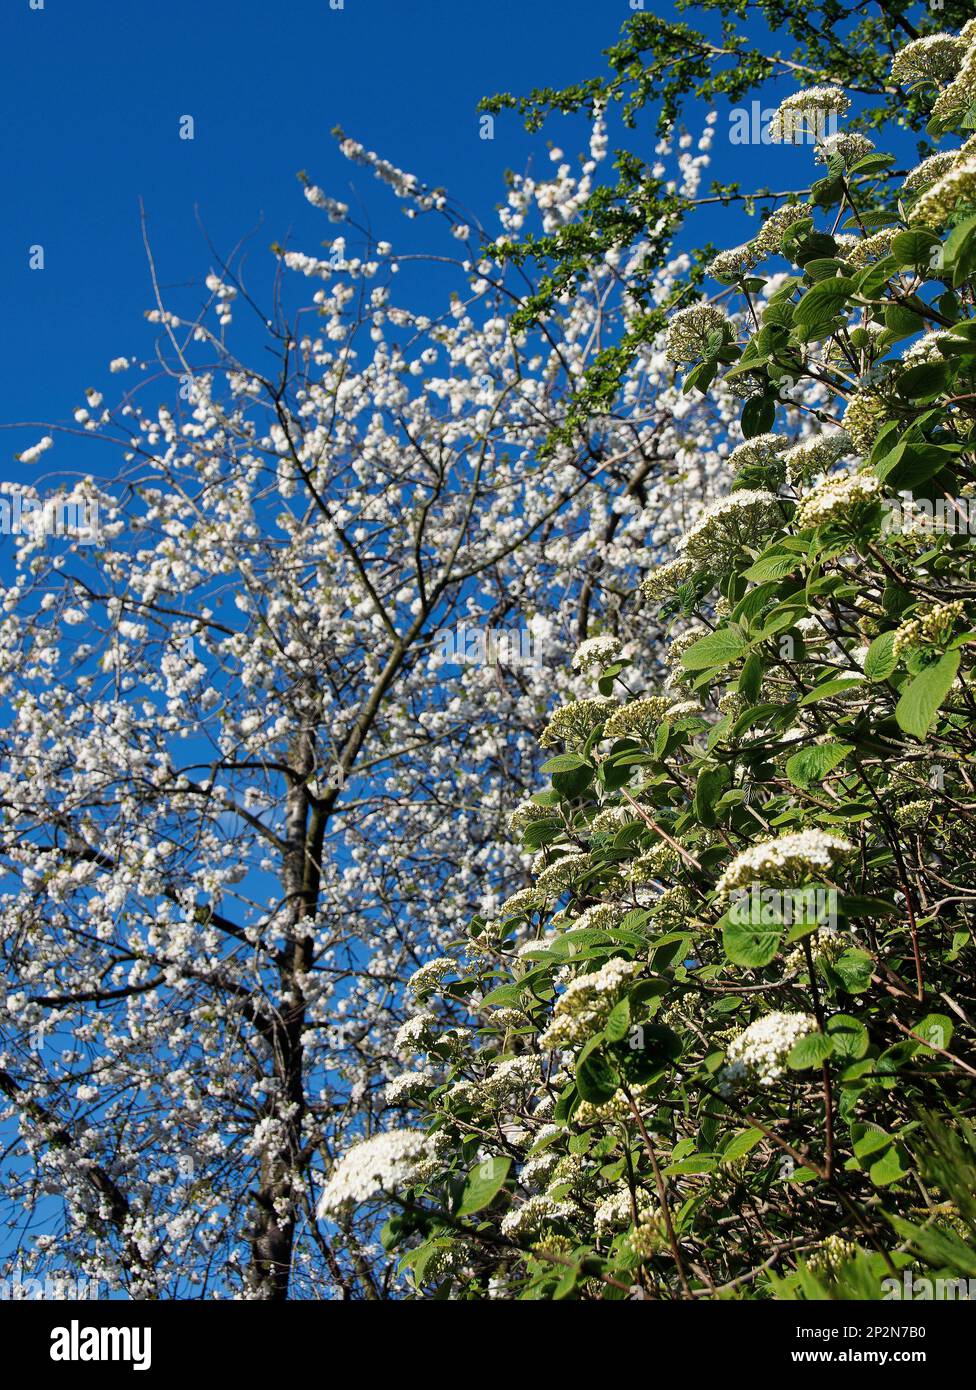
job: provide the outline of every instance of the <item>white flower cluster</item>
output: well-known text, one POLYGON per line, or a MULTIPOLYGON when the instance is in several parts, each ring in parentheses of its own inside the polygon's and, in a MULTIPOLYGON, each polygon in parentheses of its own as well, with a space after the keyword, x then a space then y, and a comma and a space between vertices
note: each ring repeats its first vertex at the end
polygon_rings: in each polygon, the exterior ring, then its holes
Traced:
POLYGON ((407 986, 414 995, 420 995, 428 992, 440 984, 449 975, 457 971, 457 962, 449 957, 439 957, 427 962, 416 971, 410 978, 407 986))
POLYGON ((961 31, 959 37, 966 45, 957 71, 950 82, 939 95, 932 109, 932 116, 938 121, 968 108, 976 95, 976 29, 970 19, 961 31))
POLYGON ((856 132, 832 134, 818 145, 815 152, 815 162, 826 163, 833 154, 839 156, 848 170, 875 149, 874 143, 867 137, 856 132))
POLYGON ((721 280, 737 281, 754 269, 757 263, 756 250, 750 242, 740 246, 726 250, 718 254, 707 267, 707 273, 721 280))
POLYGON ((772 141, 791 143, 797 142, 810 135, 824 139, 828 122, 846 114, 850 107, 850 100, 842 90, 835 86, 809 88, 793 94, 785 99, 776 110, 769 125, 769 136, 772 141))
POLYGON ((622 641, 613 634, 607 633, 587 639, 578 648, 573 658, 573 666, 575 670, 585 671, 593 667, 604 667, 615 661, 619 655, 622 647, 622 641))
POLYGON ((911 344, 903 354, 900 360, 900 368, 906 371, 909 367, 929 363, 943 363, 946 359, 940 348, 940 344, 949 344, 953 342, 953 335, 941 329, 935 329, 925 333, 922 338, 911 344))
POLYGON ((732 889, 756 883, 793 883, 817 871, 830 871, 836 863, 852 852, 853 846, 841 836, 820 830, 810 829, 785 835, 775 839, 754 844, 737 854, 725 869, 716 886, 717 895, 722 900, 732 889))
POLYGON ((839 519, 848 518, 853 507, 876 500, 883 489, 881 481, 873 474, 857 472, 836 477, 828 478, 807 495, 798 506, 794 522, 801 528, 821 526, 839 519))
POLYGON ((660 601, 672 597, 680 586, 695 571, 691 561, 681 556, 672 560, 656 566, 645 578, 640 585, 641 591, 650 601, 660 601))
POLYGON ((858 1253, 858 1246, 835 1233, 826 1237, 822 1244, 807 1258, 807 1266, 815 1276, 823 1280, 831 1281, 835 1280, 843 1265, 858 1253))
POLYGON ((677 549, 687 558, 703 566, 721 565, 736 555, 742 547, 752 545, 765 534, 780 527, 783 523, 775 495, 769 492, 744 489, 720 499, 706 508, 693 526, 677 543, 677 549))
POLYGON ((729 455, 728 464, 734 474, 746 466, 771 468, 774 472, 778 469, 781 454, 789 448, 789 440, 782 436, 766 433, 751 438, 737 445, 729 455))
POLYGON ((554 815, 551 808, 544 807, 530 800, 519 804, 508 816, 508 827, 510 832, 515 835, 520 834, 528 825, 542 821, 555 822, 559 819, 554 815))
POLYGON ((539 1039, 540 1047, 545 1048, 565 1047, 586 1039, 601 1027, 622 993, 641 971, 641 963, 616 957, 607 961, 597 970, 583 975, 572 981, 557 1001, 552 1022, 539 1039))
POLYGON ((397 1032, 394 1041, 394 1050, 398 1053, 422 1049, 436 1033, 438 1021, 435 1015, 429 1012, 422 1012, 403 1023, 397 1032))
POLYGON ((559 894, 574 883, 585 877, 591 868, 592 855, 575 852, 567 855, 544 868, 539 874, 536 880, 536 890, 546 896, 559 894))
POLYGON ((920 196, 911 213, 911 221, 932 227, 939 227, 952 212, 972 206, 976 201, 976 158, 967 158, 956 165, 920 196))
POLYGON ((728 1065, 721 1072, 721 1081, 725 1084, 748 1080, 764 1087, 770 1086, 784 1073, 786 1060, 795 1043, 816 1029, 816 1019, 811 1015, 803 1013, 772 1012, 748 1025, 730 1044, 727 1050, 728 1065))
POLYGON ((869 236, 854 239, 854 244, 845 253, 845 258, 854 268, 863 268, 875 261, 882 259, 890 253, 892 244, 898 228, 885 228, 869 236))
POLYGON ((852 451, 852 441, 845 430, 803 441, 789 449, 784 456, 788 478, 794 485, 800 482, 807 481, 817 474, 826 472, 840 460, 852 451))
POLYGON ((320 1196, 318 1210, 320 1218, 338 1214, 351 1207, 362 1203, 380 1192, 393 1192, 417 1179, 420 1173, 429 1169, 433 1156, 432 1142, 424 1133, 408 1130, 392 1130, 371 1137, 353 1146, 338 1162, 320 1196))
POLYGON ((913 619, 903 622, 895 632, 892 647, 893 656, 900 658, 906 650, 940 647, 949 643, 956 624, 965 619, 965 602, 960 599, 943 604, 931 605, 919 611, 913 619))
POLYGON ((810 208, 803 204, 787 204, 772 212, 763 224, 753 243, 757 253, 764 256, 778 253, 785 233, 799 222, 810 216, 810 208))
MULTIPOLYGON (((594 1234, 599 1237, 606 1237, 633 1224, 633 1204, 629 1187, 625 1185, 602 1199, 598 1204, 594 1213, 594 1234)), ((641 1221, 657 1211, 657 1204, 645 1191, 641 1190, 636 1193, 637 1219, 641 1221)))
POLYGON ((638 741, 652 741, 664 717, 669 702, 667 697, 660 695, 650 695, 639 698, 619 707, 606 722, 603 733, 606 738, 632 738, 638 741))
POLYGON ((428 1071, 405 1072, 385 1084, 383 1094, 385 1103, 390 1106, 398 1105, 426 1094, 435 1083, 433 1075, 428 1071))
POLYGON ((903 180, 903 188, 908 191, 918 191, 929 187, 952 169, 959 156, 958 151, 942 151, 928 157, 908 173, 903 180))
POLYGON ((898 83, 912 83, 927 79, 942 85, 952 80, 958 72, 967 48, 967 42, 961 37, 942 32, 915 39, 895 54, 891 66, 891 76, 898 83))
POLYGON ((499 910, 499 919, 517 915, 521 915, 538 909, 544 904, 544 895, 539 894, 534 888, 519 890, 507 898, 502 904, 499 910))
POLYGON ((49 449, 53 446, 53 440, 51 436, 44 436, 36 444, 21 452, 18 456, 20 462, 26 464, 33 464, 49 449))
POLYGON ((669 359, 678 362, 693 362, 706 353, 710 336, 717 331, 724 330, 728 320, 723 310, 713 305, 701 303, 688 306, 678 311, 670 320, 667 331, 666 349, 669 359))
POLYGON ((611 931, 619 926, 623 913, 619 908, 611 904, 599 903, 585 909, 572 923, 573 928, 579 930, 600 930, 611 931))
POLYGON ((570 750, 585 742, 595 727, 609 717, 618 706, 616 701, 608 698, 576 700, 560 707, 553 712, 540 740, 542 747, 551 747, 564 742, 570 750))
POLYGON ((886 371, 879 381, 854 391, 850 397, 843 418, 843 426, 849 435, 856 450, 863 455, 869 452, 880 430, 891 417, 890 408, 882 390, 877 388, 888 377, 886 371))
POLYGON ((615 833, 637 820, 627 806, 609 806, 600 811, 591 822, 590 829, 593 834, 615 833))
POLYGON ((511 1239, 527 1233, 536 1232, 542 1225, 564 1218, 572 1216, 576 1210, 572 1203, 557 1201, 545 1194, 537 1194, 529 1197, 523 1202, 506 1213, 499 1225, 502 1235, 511 1239))

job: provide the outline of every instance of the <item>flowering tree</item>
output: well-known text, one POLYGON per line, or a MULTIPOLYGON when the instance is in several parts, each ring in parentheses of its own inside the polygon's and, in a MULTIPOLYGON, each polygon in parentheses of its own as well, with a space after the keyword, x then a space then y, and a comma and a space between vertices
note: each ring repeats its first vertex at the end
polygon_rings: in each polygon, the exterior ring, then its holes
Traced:
MULTIPOLYGON (((826 174, 808 199, 783 206, 748 243, 714 259, 707 275, 727 288, 672 315, 666 347, 698 392, 744 388, 743 438, 728 458, 733 487, 676 539, 675 554, 643 580, 644 622, 674 621, 662 679, 608 630, 580 644, 575 698, 556 707, 542 736, 549 783, 511 817, 533 879, 412 979, 419 1009, 398 1034, 403 1054, 424 1058, 386 1092, 409 1118, 402 1128, 353 1149, 330 1175, 320 1210, 338 1223, 394 1207, 382 1237, 420 1290, 503 1298, 877 1297, 917 1258, 939 1273, 971 1274, 976 1253, 972 929, 974 908, 974 607, 976 159, 970 139, 938 149, 892 189, 887 157, 854 130, 820 144, 826 174), (816 390, 825 433, 797 441, 782 428, 779 390, 784 379, 816 390), (745 316, 727 314, 730 287, 745 316)), ((894 56, 893 75, 930 109, 933 140, 972 128, 976 20, 960 33, 915 39, 894 56)), ((775 123, 784 132, 846 111, 847 94, 827 86, 786 99, 775 123)))
MULTIPOLYGON (((27 1273, 56 1266, 136 1296, 381 1296, 392 1274, 389 1260, 373 1261, 350 1222, 323 1223, 314 1214, 321 1186, 354 1139, 387 1123, 385 1086, 396 1074, 403 980, 444 950, 466 920, 529 881, 519 849, 504 842, 504 817, 534 783, 538 743, 554 688, 571 695, 588 677, 564 672, 564 657, 597 629, 614 633, 653 672, 656 623, 645 620, 631 638, 624 604, 653 561, 729 482, 725 463, 741 403, 731 384, 706 401, 681 394, 660 336, 634 353, 618 397, 594 420, 573 417, 575 383, 636 313, 631 282, 648 283, 645 241, 609 258, 526 329, 512 321, 535 291, 531 280, 493 266, 486 232, 463 225, 448 200, 343 137, 343 151, 389 184, 412 215, 443 219, 454 239, 458 290, 437 314, 413 311, 404 263, 312 184, 306 197, 339 228, 321 258, 277 247, 279 273, 270 311, 232 265, 216 265, 200 312, 177 312, 159 297, 148 317, 160 329, 154 363, 121 356, 110 367, 134 382, 114 407, 93 387, 75 414, 76 431, 123 455, 110 477, 40 480, 13 499, 24 513, 45 516, 51 498, 87 519, 72 535, 26 524, 18 540, 18 572, 3 594, 0 850, 4 866, 0 992, 0 1091, 11 1154, 5 1184, 11 1260, 27 1273), (234 347, 243 312, 267 339, 255 368, 234 347), (460 625, 483 637, 498 659, 471 662, 460 625), (496 635, 516 629, 530 642, 500 650, 496 635), (304 277, 316 286, 311 304, 291 303, 304 277)), ((501 214, 501 237, 571 225, 592 187, 607 143, 601 123, 578 175, 557 151, 551 179, 514 179, 501 214)), ((677 252, 654 271, 655 294, 666 302, 688 264, 677 252)), ((54 430, 19 456, 40 467, 58 456, 54 430)), ((676 177, 692 180, 707 158, 708 132, 676 177)))

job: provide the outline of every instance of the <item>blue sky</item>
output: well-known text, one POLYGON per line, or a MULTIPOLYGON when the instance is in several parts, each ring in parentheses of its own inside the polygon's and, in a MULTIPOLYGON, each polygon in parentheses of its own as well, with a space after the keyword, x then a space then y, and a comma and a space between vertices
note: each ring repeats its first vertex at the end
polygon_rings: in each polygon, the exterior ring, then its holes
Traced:
MULTIPOLYGON (((495 142, 480 140, 475 106, 480 96, 498 89, 524 90, 542 79, 560 84, 587 75, 629 12, 624 4, 569 0, 497 0, 482 8, 444 0, 349 0, 337 12, 325 0, 99 0, 45 0, 44 11, 31 11, 28 0, 5 0, 0 25, 0 100, 6 213, 0 224, 0 288, 6 324, 0 347, 1 420, 65 419, 92 382, 103 384, 108 360, 149 342, 140 317, 151 301, 139 222, 139 198, 144 198, 162 278, 169 283, 203 279, 211 259, 196 214, 220 251, 251 230, 251 274, 274 269, 267 247, 294 229, 297 246, 312 250, 329 228, 306 204, 295 176, 300 168, 330 193, 349 201, 352 180, 367 200, 374 225, 398 244, 410 231, 395 199, 339 156, 329 132, 335 125, 422 179, 489 213, 499 196, 505 167, 522 167, 532 148, 545 155, 543 138, 526 136, 513 116, 499 122, 495 142), (28 269, 28 248, 39 243, 45 250, 44 272, 28 269), (188 113, 196 120, 194 141, 179 140, 179 118, 188 113)), ((6 465, 15 447, 8 434, 0 445, 6 465)))
MULTIPOLYGON (((0 290, 5 322, 0 347, 0 421, 67 421, 87 385, 106 386, 106 363, 118 354, 145 355, 152 340, 140 316, 151 300, 139 220, 142 197, 164 284, 201 283, 211 262, 201 224, 221 252, 249 232, 252 283, 268 285, 274 266, 267 246, 293 233, 293 246, 313 251, 329 228, 306 204, 294 175, 302 168, 331 194, 354 204, 353 184, 365 201, 377 235, 419 249, 429 231, 408 225, 395 198, 338 154, 329 132, 335 125, 430 184, 447 186, 457 200, 488 218, 501 192, 505 168, 543 167, 550 134, 573 156, 584 145, 581 129, 556 122, 541 135, 528 136, 514 115, 499 117, 493 142, 479 139, 476 103, 486 93, 568 83, 602 70, 600 54, 632 12, 624 0, 497 0, 478 6, 451 0, 343 0, 273 0, 43 0, 43 10, 30 9, 31 0, 5 0, 0 27, 0 103, 3 137, 0 159, 6 207, 0 227, 0 290), (28 249, 44 246, 45 270, 29 270, 28 249), (179 139, 179 121, 187 113, 195 119, 195 139, 179 139)), ((775 177, 779 165, 809 168, 808 153, 748 150, 748 176, 775 177)), ((0 437, 3 477, 17 476, 13 453, 38 438, 31 432, 0 437)), ((742 151, 716 140, 713 174, 742 173, 742 151)), ((737 216, 716 209, 711 230, 718 245, 742 239, 737 216)), ((650 154, 650 130, 637 137, 650 154)))

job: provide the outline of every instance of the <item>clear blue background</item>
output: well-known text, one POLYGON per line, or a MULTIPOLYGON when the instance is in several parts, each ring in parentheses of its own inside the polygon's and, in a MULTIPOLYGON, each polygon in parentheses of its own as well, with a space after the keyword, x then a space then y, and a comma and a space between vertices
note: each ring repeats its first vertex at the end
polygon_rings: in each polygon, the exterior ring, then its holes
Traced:
MULTIPOLYGON (((339 155, 330 132, 335 125, 430 185, 443 185, 492 229, 505 169, 548 171, 546 138, 554 138, 572 159, 587 142, 582 122, 553 121, 541 135, 528 136, 514 114, 498 117, 493 141, 480 139, 476 103, 487 93, 569 83, 603 70, 602 52, 632 12, 625 0, 347 0, 340 11, 321 0, 49 0, 42 11, 30 10, 29 0, 4 0, 0 31, 0 165, 6 211, 0 223, 0 421, 68 422, 88 386, 108 387, 107 362, 116 355, 146 355, 153 340, 141 317, 152 302, 138 216, 142 197, 163 285, 201 284, 212 261, 201 226, 224 255, 249 232, 249 282, 263 292, 274 273, 268 246, 276 239, 313 253, 331 228, 307 205, 295 177, 298 170, 355 208, 357 194, 365 201, 374 232, 402 250, 430 245, 429 228, 407 222, 396 199, 339 155), (44 246, 46 269, 30 271, 28 249, 44 246), (195 140, 179 139, 179 119, 194 116, 195 140)), ((802 186, 811 172, 809 151, 730 147, 727 107, 720 111, 711 176, 802 186)), ((747 232, 738 212, 715 208, 705 220, 716 244, 731 245, 747 232)), ((0 479, 24 476, 12 456, 39 436, 33 429, 0 435, 0 479)), ((652 159, 651 120, 624 138, 652 159)), ((96 446, 81 443, 78 463, 97 472, 96 446)), ((43 463, 53 469, 69 462, 59 447, 43 463)), ((697 137, 704 108, 689 112, 689 127, 697 137)))
MULTIPOLYGON (((28 0, 4 0, 0 29, 0 164, 6 211, 0 223, 1 382, 0 421, 68 419, 87 385, 105 386, 109 359, 145 349, 150 341, 140 315, 152 302, 139 221, 139 199, 143 197, 163 283, 202 282, 211 260, 200 224, 224 254, 250 231, 250 276, 264 288, 274 269, 267 247, 294 231, 294 245, 312 253, 331 228, 304 202, 297 170, 355 207, 351 182, 366 200, 375 232, 400 246, 421 232, 408 224, 396 199, 339 155, 330 132, 335 125, 427 183, 447 186, 455 198, 488 216, 501 195, 505 167, 523 168, 533 148, 548 169, 543 137, 527 137, 514 115, 497 121, 495 141, 479 139, 476 102, 488 92, 576 80, 600 68, 600 54, 629 14, 626 4, 569 0, 495 0, 484 6, 455 0, 347 0, 341 12, 318 0, 48 0, 43 11, 30 11, 28 0), (28 248, 44 245, 46 269, 28 269, 28 248), (179 117, 194 116, 195 140, 179 140, 179 117)), ((36 436, 0 438, 3 465, 36 436)))

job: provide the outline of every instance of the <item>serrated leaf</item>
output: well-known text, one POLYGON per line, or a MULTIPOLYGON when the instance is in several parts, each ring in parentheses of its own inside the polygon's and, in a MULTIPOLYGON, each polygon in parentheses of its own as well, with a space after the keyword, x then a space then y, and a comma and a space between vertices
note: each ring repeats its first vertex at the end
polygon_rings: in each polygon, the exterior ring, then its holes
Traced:
POLYGON ((864 660, 865 678, 872 682, 879 682, 888 678, 895 669, 897 662, 894 651, 895 630, 889 630, 880 634, 874 638, 869 647, 864 660))
POLYGON ((627 1034, 630 1027, 631 1012, 629 998, 624 998, 617 1003, 609 1014, 604 1030, 605 1036, 609 1042, 620 1042, 627 1034))
POLYGON ((734 628, 724 627, 697 640, 682 656, 682 664, 686 670, 702 670, 716 666, 724 666, 740 658, 748 652, 750 644, 743 634, 734 628))
POLYGON ((868 1050, 869 1040, 867 1029, 861 1021, 850 1015, 837 1013, 827 1021, 826 1030, 832 1044, 833 1053, 840 1058, 851 1060, 857 1060, 863 1057, 868 1050))
POLYGON ((782 930, 774 927, 765 928, 727 921, 723 928, 723 946, 727 956, 733 963, 751 968, 760 968, 768 964, 773 959, 780 945, 782 930))
POLYGON ((508 1157, 497 1156, 480 1162, 469 1170, 458 1208, 458 1215, 463 1216, 471 1215, 489 1205, 504 1184, 513 1161, 508 1157))
POLYGON ((787 1064, 791 1070, 805 1070, 822 1066, 823 1062, 831 1055, 832 1047, 831 1040, 819 1032, 811 1032, 795 1042, 787 1058, 787 1064))
POLYGON ((723 1163, 733 1162, 745 1156, 764 1139, 763 1132, 755 1128, 750 1128, 740 1132, 732 1137, 723 1150, 721 1157, 723 1163))
POLYGON ((604 1104, 614 1096, 620 1084, 620 1075, 607 1059, 595 1053, 592 1053, 577 1065, 576 1082, 580 1096, 587 1102, 597 1105, 604 1104))
POLYGON ((956 650, 947 652, 934 664, 928 667, 915 677, 903 692, 896 706, 895 715, 898 724, 903 731, 922 739, 926 736, 935 716, 950 690, 960 665, 960 652, 956 650))
POLYGON ((787 760, 786 767, 787 775, 796 786, 805 789, 821 781, 853 751, 854 745, 836 742, 829 742, 802 749, 787 760))
POLYGON ((863 683, 859 677, 843 678, 833 678, 823 682, 807 693, 797 702, 799 706, 806 706, 831 697, 843 691, 863 683))

